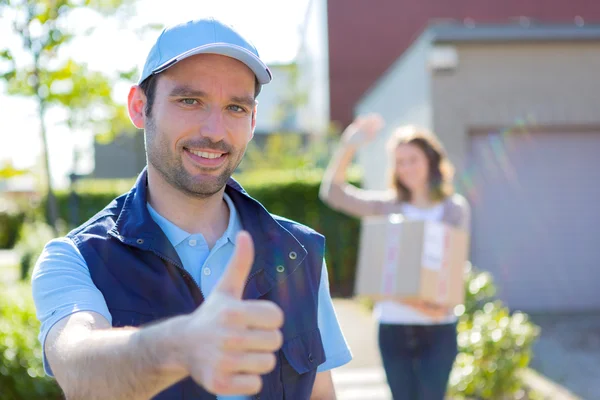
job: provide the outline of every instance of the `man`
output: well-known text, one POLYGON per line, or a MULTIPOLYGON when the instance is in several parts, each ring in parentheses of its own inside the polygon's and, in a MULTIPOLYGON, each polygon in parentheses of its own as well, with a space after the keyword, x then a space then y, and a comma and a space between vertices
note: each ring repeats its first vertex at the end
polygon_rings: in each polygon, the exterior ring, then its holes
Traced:
POLYGON ((230 177, 240 162, 256 125, 256 95, 272 76, 253 46, 229 26, 213 19, 202 19, 164 29, 148 56, 138 85, 131 87, 128 98, 129 115, 136 127, 145 129, 147 166, 130 192, 114 200, 101 212, 63 238, 48 243, 35 268, 32 280, 47 373, 54 375, 69 399, 216 399, 249 399, 335 399, 330 370, 352 359, 337 321, 329 293, 327 271, 323 262, 324 238, 305 226, 271 215, 230 177))

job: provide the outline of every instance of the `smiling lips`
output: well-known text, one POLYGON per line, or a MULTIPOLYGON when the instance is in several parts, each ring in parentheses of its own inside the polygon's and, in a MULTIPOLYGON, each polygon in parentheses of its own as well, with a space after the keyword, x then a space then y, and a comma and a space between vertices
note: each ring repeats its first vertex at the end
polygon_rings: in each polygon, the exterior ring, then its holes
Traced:
POLYGON ((192 160, 196 164, 205 167, 216 167, 221 165, 224 161, 228 153, 209 151, 193 150, 186 148, 184 149, 186 153, 192 160))

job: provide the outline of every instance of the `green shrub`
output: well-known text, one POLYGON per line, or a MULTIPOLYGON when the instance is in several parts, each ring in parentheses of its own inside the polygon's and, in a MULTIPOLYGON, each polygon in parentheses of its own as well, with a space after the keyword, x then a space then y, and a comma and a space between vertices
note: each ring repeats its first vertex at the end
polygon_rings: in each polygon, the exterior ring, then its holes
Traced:
POLYGON ((540 331, 539 327, 530 322, 526 314, 519 312, 511 313, 499 300, 493 299, 496 291, 491 275, 487 272, 480 272, 469 265, 466 271, 466 297, 464 307, 459 307, 458 339, 459 351, 450 379, 450 394, 456 398, 497 399, 516 399, 525 391, 519 372, 528 366, 532 355, 532 346, 540 331))
POLYGON ((4 400, 55 399, 61 398, 61 392, 54 380, 44 376, 41 349, 37 337, 39 330, 39 323, 36 317, 31 292, 30 286, 26 284, 13 284, 9 287, 0 285, 0 343, 0 398, 4 400))
MULTIPOLYGON (((360 224, 359 220, 334 211, 318 199, 318 191, 323 171, 298 169, 296 170, 279 170, 257 171, 234 176, 249 194, 263 204, 270 212, 299 222, 311 227, 326 236, 326 259, 329 270, 332 295, 345 296, 351 295, 353 290, 360 224)), ((67 192, 60 192, 56 194, 59 207, 59 215, 62 220, 71 221, 71 215, 76 212, 76 222, 68 224, 71 228, 84 222, 103 208, 122 192, 103 192, 98 189, 117 186, 104 180, 95 188, 92 182, 87 182, 78 193, 77 210, 73 209, 71 195, 67 192)), ((350 172, 352 183, 358 184, 358 176, 356 172, 350 172)))
MULTIPOLYGON (((20 257, 19 265, 20 269, 20 280, 28 280, 32 271, 34 265, 42 252, 44 247, 47 242, 54 238, 54 233, 51 227, 47 224, 39 220, 36 220, 31 222, 27 222, 22 226, 20 234, 20 239, 15 248, 20 257)), ((60 228, 61 225, 59 221, 59 231, 65 231, 60 228)))
POLYGON ((22 211, 5 208, 0 205, 0 249, 9 249, 13 247, 18 239, 19 232, 26 216, 22 211))
MULTIPOLYGON (((60 191, 55 193, 57 201, 59 220, 63 221, 71 229, 86 221, 93 216, 111 202, 115 198, 121 195, 124 192, 110 191, 102 191, 90 185, 89 192, 83 190, 77 193, 75 203, 70 192, 64 191, 60 191)), ((46 199, 44 199, 39 209, 44 210, 44 217, 46 208, 46 199)), ((46 217, 42 218, 47 221, 46 217)))

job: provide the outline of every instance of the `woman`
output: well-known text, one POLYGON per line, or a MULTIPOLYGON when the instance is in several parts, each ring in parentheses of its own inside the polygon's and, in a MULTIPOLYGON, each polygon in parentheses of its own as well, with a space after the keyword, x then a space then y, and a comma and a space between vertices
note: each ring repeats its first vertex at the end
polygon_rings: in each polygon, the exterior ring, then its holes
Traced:
MULTIPOLYGON (((387 147, 391 162, 388 172, 390 179, 390 189, 384 191, 362 190, 345 182, 346 171, 357 149, 371 141, 383 125, 381 118, 375 115, 357 118, 343 133, 341 142, 326 171, 320 190, 320 198, 333 208, 357 217, 400 213, 407 219, 431 220, 440 221, 465 230, 469 229, 470 213, 468 204, 464 198, 454 193, 452 184, 453 168, 440 142, 431 132, 412 126, 404 126, 393 133, 387 147)), ((384 300, 375 305, 374 313, 379 322, 379 346, 388 382, 394 399, 417 400, 421 399, 442 400, 445 394, 449 376, 457 353, 456 330, 456 318, 451 309, 444 309, 434 305, 422 302, 404 303, 384 300), (433 315, 442 315, 434 319, 433 315)))

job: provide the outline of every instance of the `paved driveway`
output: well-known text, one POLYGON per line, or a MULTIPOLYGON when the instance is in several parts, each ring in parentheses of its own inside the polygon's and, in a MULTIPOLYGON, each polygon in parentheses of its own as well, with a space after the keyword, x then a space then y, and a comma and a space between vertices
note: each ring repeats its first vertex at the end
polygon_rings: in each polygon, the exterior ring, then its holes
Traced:
POLYGON ((534 357, 531 363, 532 368, 585 400, 595 400, 600 399, 600 312, 595 313, 562 315, 530 315, 532 321, 539 325, 542 330, 541 336, 534 346, 534 357))

